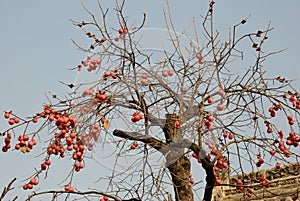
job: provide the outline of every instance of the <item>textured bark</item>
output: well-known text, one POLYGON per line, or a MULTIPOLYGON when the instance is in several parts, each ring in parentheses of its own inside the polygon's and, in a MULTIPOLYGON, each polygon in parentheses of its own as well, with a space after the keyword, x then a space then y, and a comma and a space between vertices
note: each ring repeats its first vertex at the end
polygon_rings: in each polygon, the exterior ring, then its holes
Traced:
MULTIPOLYGON (((190 167, 191 165, 189 160, 184 154, 184 148, 178 147, 169 146, 171 147, 165 154, 167 163, 167 167, 170 172, 172 179, 173 184, 175 193, 175 201, 193 201, 194 199, 192 190, 191 186, 189 182, 190 167)), ((166 114, 166 123, 163 129, 165 136, 167 144, 178 141, 183 140, 179 129, 175 127, 175 122, 179 117, 175 114, 166 114)))
MULTIPOLYGON (((213 168, 214 166, 213 164, 207 156, 202 159, 201 158, 202 163, 202 167, 203 167, 206 173, 206 185, 204 194, 203 201, 211 201, 212 197, 213 189, 215 185, 216 179, 213 168)), ((207 155, 204 153, 200 153, 202 152, 206 152, 197 145, 193 143, 190 147, 191 150, 199 155, 207 155)))

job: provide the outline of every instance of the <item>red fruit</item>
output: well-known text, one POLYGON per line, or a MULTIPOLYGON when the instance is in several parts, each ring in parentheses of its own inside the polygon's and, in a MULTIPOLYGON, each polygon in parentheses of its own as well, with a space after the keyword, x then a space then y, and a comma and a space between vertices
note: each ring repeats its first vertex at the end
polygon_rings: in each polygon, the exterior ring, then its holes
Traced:
POLYGON ((29 137, 28 135, 24 135, 23 138, 24 141, 28 141, 29 137))
POLYGON ((295 133, 291 131, 290 133, 289 131, 289 135, 292 139, 295 135, 295 133))
POLYGON ((20 146, 22 146, 26 145, 25 140, 24 142, 23 140, 19 142, 20 146))
POLYGON ((231 132, 228 137, 230 138, 228 139, 233 139, 233 134, 231 132))
POLYGON ((252 197, 252 193, 250 192, 248 192, 247 195, 247 197, 252 197))
POLYGON ((194 182, 195 182, 193 178, 190 179, 190 184, 194 184, 194 182))
POLYGON ((28 147, 31 148, 34 146, 34 142, 33 141, 29 141, 28 143, 28 147))
POLYGON ((268 126, 267 133, 272 133, 272 129, 273 128, 269 127, 268 126))
POLYGON ((69 135, 66 139, 67 144, 69 145, 73 143, 73 140, 69 135))
POLYGON ((162 75, 163 77, 167 77, 168 75, 169 74, 165 71, 162 71, 162 75))
POLYGON ((209 104, 212 104, 214 101, 210 96, 207 100, 209 104))
POLYGON ((289 99, 289 101, 293 103, 295 100, 295 99, 292 95, 289 99))
POLYGON ((84 145, 79 145, 78 150, 81 152, 83 152, 85 148, 84 149, 84 145))
POLYGON ((146 84, 147 83, 147 79, 141 79, 141 84, 146 84))
POLYGON ((197 155, 194 151, 192 154, 192 157, 197 158, 199 157, 197 155))
POLYGON ((3 152, 7 152, 8 150, 9 149, 5 146, 3 146, 2 149, 3 152))
POLYGON ((293 118, 290 114, 288 117, 287 115, 287 119, 290 121, 294 119, 293 118))
POLYGON ((217 93, 219 94, 217 95, 223 96, 224 95, 224 91, 221 89, 220 90, 219 89, 217 93))
POLYGON ((24 184, 23 187, 24 190, 27 190, 28 188, 28 184, 24 184))
POLYGON ((5 112, 4 115, 4 116, 7 120, 10 116, 12 114, 9 112, 5 112))
POLYGON ((281 151, 285 151, 287 149, 283 146, 279 146, 279 148, 281 151))
POLYGON ((19 121, 19 118, 15 117, 14 120, 15 123, 19 123, 20 119, 19 121))
POLYGON ((73 140, 76 136, 76 133, 72 132, 71 131, 70 136, 73 140))
POLYGON ((21 148, 20 144, 16 144, 15 147, 16 150, 19 150, 21 148))
POLYGON ((106 196, 103 197, 104 201, 108 201, 110 199, 106 196))
POLYGON ((239 178, 236 182, 236 184, 241 185, 242 184, 242 180, 240 179, 239 178))
POLYGON ((7 144, 4 146, 8 149, 7 150, 11 148, 11 144, 7 144))
POLYGON ((38 122, 38 118, 36 117, 35 116, 32 120, 33 123, 37 123, 38 122))
POLYGON ((265 161, 261 158, 259 158, 258 162, 261 164, 265 163, 263 162, 265 161))
POLYGON ((274 112, 274 110, 271 106, 268 110, 270 113, 274 112))
POLYGON ((83 154, 83 153, 79 151, 76 153, 77 157, 77 158, 81 158, 83 154))
POLYGON ((45 162, 46 165, 49 166, 51 165, 51 162, 48 158, 45 162))
POLYGON ((28 189, 32 189, 33 188, 33 184, 29 183, 30 184, 27 184, 28 189))
POLYGON ((199 60, 203 59, 203 57, 201 53, 197 53, 196 56, 197 59, 199 60))
POLYGON ((274 112, 272 112, 270 113, 271 117, 275 117, 276 115, 276 113, 274 112))
POLYGON ((270 153, 272 156, 275 155, 276 151, 275 153, 275 150, 271 150, 270 153))
POLYGON ((86 60, 81 62, 83 66, 87 67, 88 65, 88 61, 86 60))
POLYGON ((243 186, 239 186, 238 189, 238 190, 243 191, 244 191, 244 187, 243 186))
POLYGON ((170 70, 167 72, 169 76, 172 76, 174 72, 172 71, 174 70, 170 70))
POLYGON ((134 115, 131 119, 132 122, 136 122, 140 120, 141 119, 137 116, 139 115, 134 115))
POLYGON ((217 177, 216 178, 216 185, 220 185, 222 182, 220 181, 222 180, 217 177))
POLYGON ((213 167, 214 173, 217 173, 219 170, 219 168, 215 166, 213 167))
POLYGON ((294 123, 294 121, 292 119, 290 122, 289 120, 289 125, 293 125, 294 123))
POLYGON ((206 127, 209 127, 211 124, 209 120, 205 120, 204 124, 205 124, 206 127))
POLYGON ((276 163, 275 167, 277 168, 275 169, 280 169, 280 164, 278 163, 276 163))
POLYGON ((5 138, 4 142, 5 142, 6 145, 10 144, 11 139, 9 138, 5 138))
POLYGON ((227 138, 228 137, 228 133, 226 132, 224 132, 223 135, 224 138, 227 138))
POLYGON ((125 29, 121 28, 118 30, 119 34, 124 34, 124 30, 125 29))
POLYGON ((218 104, 217 106, 217 110, 220 111, 224 110, 223 109, 223 105, 222 104, 218 104))
POLYGON ((264 176, 260 176, 259 178, 260 182, 266 181, 265 180, 264 176))
POLYGON ((142 74, 142 79, 147 79, 147 74, 143 73, 145 74, 142 74))
POLYGON ((54 120, 54 116, 52 115, 51 114, 48 118, 49 121, 53 121, 54 120))
POLYGON ((144 114, 140 113, 138 115, 139 117, 139 119, 140 121, 143 117, 143 115, 144 114))
POLYGON ((286 144, 288 145, 292 145, 294 143, 290 140, 286 140, 286 144))
POLYGON ((68 145, 67 148, 68 151, 71 151, 73 149, 72 145, 68 145))
POLYGON ((223 168, 228 168, 228 166, 227 162, 223 162, 222 165, 223 168))
POLYGON ((31 178, 30 181, 31 184, 36 185, 38 184, 38 180, 34 178, 31 178))
POLYGON ((77 150, 79 146, 77 145, 79 144, 74 144, 73 147, 74 150, 77 150))
POLYGON ((103 125, 106 121, 106 118, 104 116, 101 120, 101 122, 103 125))
POLYGON ((290 156, 290 152, 286 149, 283 151, 286 157, 289 157, 290 156))
POLYGON ((135 149, 136 147, 135 143, 134 145, 133 143, 130 147, 130 149, 135 149))
POLYGON ((294 147, 298 147, 299 145, 300 144, 296 141, 294 141, 293 144, 294 147))
POLYGON ((67 184, 64 188, 65 191, 70 191, 70 186, 68 185, 67 184))
POLYGON ((70 187, 69 192, 74 192, 74 187, 70 187))
POLYGON ((210 115, 207 119, 208 120, 211 122, 214 121, 214 117, 210 115))
POLYGON ((282 139, 284 136, 283 132, 281 130, 277 133, 279 134, 279 138, 282 139))
POLYGON ((106 100, 106 95, 102 93, 98 93, 96 96, 99 100, 104 101, 106 100))
POLYGON ((261 182, 262 186, 264 186, 268 188, 270 185, 267 181, 266 182, 265 180, 261 182))
POLYGON ((15 122, 14 118, 10 118, 8 122, 10 125, 13 125, 15 122))
POLYGON ((180 121, 178 120, 175 121, 175 126, 176 128, 180 128, 181 124, 180 126, 180 121))

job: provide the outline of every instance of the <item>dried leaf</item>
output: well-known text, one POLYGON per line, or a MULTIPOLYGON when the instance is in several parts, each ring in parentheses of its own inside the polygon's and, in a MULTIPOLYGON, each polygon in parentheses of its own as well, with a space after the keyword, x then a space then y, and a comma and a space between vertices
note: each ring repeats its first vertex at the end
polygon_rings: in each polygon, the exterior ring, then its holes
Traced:
POLYGON ((110 124, 109 120, 106 120, 103 125, 103 127, 106 131, 107 130, 110 128, 110 124))
POLYGON ((27 146, 24 146, 20 148, 20 151, 25 154, 27 151, 26 152, 27 146))

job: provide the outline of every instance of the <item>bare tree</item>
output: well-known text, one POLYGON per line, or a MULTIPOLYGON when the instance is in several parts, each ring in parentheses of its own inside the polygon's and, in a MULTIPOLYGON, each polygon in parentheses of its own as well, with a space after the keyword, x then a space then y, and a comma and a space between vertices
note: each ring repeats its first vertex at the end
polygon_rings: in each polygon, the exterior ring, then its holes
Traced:
MULTIPOLYGON (((171 48, 163 49, 158 56, 154 51, 141 46, 143 28, 146 17, 145 13, 140 20, 140 24, 132 23, 123 10, 125 3, 116 1, 115 16, 119 25, 111 25, 108 21, 108 12, 98 0, 98 6, 103 19, 97 19, 95 15, 84 7, 91 17, 91 21, 74 22, 92 41, 89 49, 74 43, 79 49, 87 53, 87 57, 74 70, 91 75, 88 81, 69 84, 61 82, 72 89, 65 99, 52 94, 42 111, 29 118, 22 118, 12 111, 6 111, 4 115, 11 127, 1 133, 5 138, 4 153, 10 149, 11 138, 18 138, 15 149, 28 154, 36 143, 36 139, 45 138, 39 134, 44 129, 50 134, 47 142, 44 161, 23 188, 28 191, 38 184, 37 178, 47 174, 52 157, 64 157, 70 155, 74 163, 64 190, 31 191, 27 199, 46 194, 52 194, 52 201, 66 194, 66 199, 73 194, 87 199, 118 200, 167 200, 200 200, 199 193, 204 186, 204 195, 202 200, 208 201, 212 200, 212 191, 216 185, 235 185, 238 190, 245 192, 246 197, 256 193, 251 191, 251 183, 243 184, 243 176, 234 184, 227 183, 221 180, 230 174, 243 174, 246 168, 255 171, 264 163, 264 159, 269 159, 270 163, 279 163, 284 164, 296 161, 299 157, 296 153, 300 139, 298 135, 299 129, 298 121, 300 104, 299 94, 291 85, 291 80, 281 77, 268 77, 263 67, 264 62, 269 56, 278 52, 264 52, 264 44, 268 40, 268 34, 272 29, 269 25, 264 29, 241 35, 236 33, 240 26, 247 26, 247 17, 234 25, 225 42, 221 40, 221 34, 214 26, 214 1, 209 1, 209 9, 203 18, 202 29, 204 38, 199 32, 196 20, 192 20, 191 24, 181 31, 176 30, 169 5, 164 15, 166 28, 171 48), (115 145, 115 157, 106 190, 81 191, 72 187, 73 175, 84 167, 84 160, 94 151, 94 146, 101 143, 115 145), (205 182, 195 182, 192 175, 191 160, 197 161, 199 169, 203 168, 205 172, 205 182), (39 128, 28 134, 27 128, 40 121, 39 128), (24 128, 24 135, 18 136, 13 135, 14 129, 24 128), (238 45, 243 41, 249 42, 249 49, 243 49, 238 45), (245 58, 249 59, 253 58, 252 63, 243 64, 245 58), (124 171, 116 171, 121 166, 124 171)), ((2 198, 10 190, 11 182, 2 194, 2 198)), ((261 183, 266 189, 269 183, 265 181, 261 183)))

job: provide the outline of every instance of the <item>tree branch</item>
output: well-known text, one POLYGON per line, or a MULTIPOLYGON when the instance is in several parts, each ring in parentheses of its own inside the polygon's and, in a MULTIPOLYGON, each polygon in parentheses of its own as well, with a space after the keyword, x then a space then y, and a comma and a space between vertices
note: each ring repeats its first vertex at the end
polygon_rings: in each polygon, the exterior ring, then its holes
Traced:
POLYGON ((153 137, 136 132, 127 132, 119 130, 117 130, 117 129, 113 131, 113 135, 119 137, 126 139, 128 139, 142 142, 161 152, 160 150, 165 147, 167 146, 167 144, 153 137))

